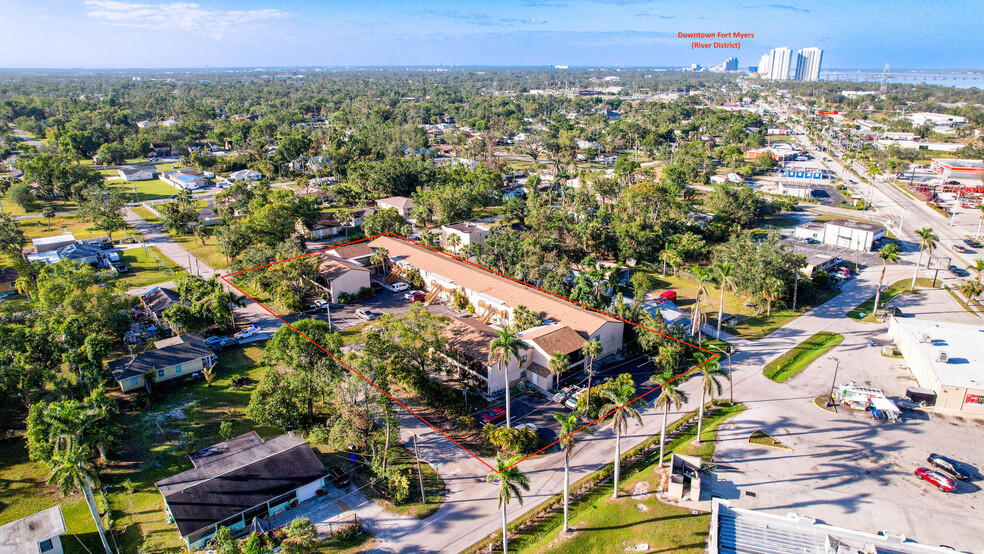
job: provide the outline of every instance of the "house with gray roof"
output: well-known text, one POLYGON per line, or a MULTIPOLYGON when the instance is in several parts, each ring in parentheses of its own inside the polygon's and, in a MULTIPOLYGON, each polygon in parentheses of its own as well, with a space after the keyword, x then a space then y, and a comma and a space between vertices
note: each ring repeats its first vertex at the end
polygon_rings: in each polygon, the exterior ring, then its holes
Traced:
POLYGON ((187 376, 211 367, 216 363, 217 359, 214 353, 199 334, 194 333, 156 342, 157 349, 113 361, 108 364, 114 378, 119 384, 123 392, 129 392, 145 387, 149 387, 149 383, 157 383, 187 376))
POLYGON ((118 173, 121 179, 126 182, 150 180, 157 178, 157 172, 155 166, 131 166, 129 165, 118 168, 118 173))

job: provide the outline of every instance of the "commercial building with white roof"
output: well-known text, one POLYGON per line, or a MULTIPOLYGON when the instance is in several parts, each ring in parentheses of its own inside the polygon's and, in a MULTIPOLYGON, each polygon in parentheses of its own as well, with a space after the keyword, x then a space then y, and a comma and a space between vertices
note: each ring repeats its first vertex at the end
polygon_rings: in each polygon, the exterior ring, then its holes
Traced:
POLYGON ((909 318, 892 318, 889 325, 889 334, 903 356, 911 372, 921 387, 934 391, 937 395, 936 411, 984 417, 984 327, 979 326, 909 318))

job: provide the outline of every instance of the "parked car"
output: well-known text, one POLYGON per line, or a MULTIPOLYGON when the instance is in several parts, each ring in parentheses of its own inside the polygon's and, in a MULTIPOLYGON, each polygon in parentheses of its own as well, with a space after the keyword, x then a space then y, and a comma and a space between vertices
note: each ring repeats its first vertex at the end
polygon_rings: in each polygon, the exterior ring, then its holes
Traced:
POLYGON ((673 290, 666 290, 659 295, 659 298, 665 301, 677 301, 677 292, 673 290))
POLYGON ((392 285, 392 290, 397 293, 406 291, 410 289, 410 285, 405 282, 399 282, 392 285))
POLYGON ((255 326, 248 328, 236 333, 233 337, 237 340, 239 340, 257 335, 259 332, 259 328, 255 326))
POLYGON ((960 480, 969 481, 971 477, 970 471, 960 463, 953 459, 936 453, 931 453, 927 460, 933 467, 940 469, 960 480))
POLYGON ((978 245, 972 239, 966 238, 962 241, 968 246, 975 247, 978 245))
POLYGON ((812 237, 808 237, 804 239, 804 242, 808 244, 818 244, 821 242, 820 241, 812 237))
POLYGON ((328 306, 328 302, 324 299, 315 299, 311 304, 311 309, 323 309, 328 306))
POLYGON ((377 314, 368 309, 360 308, 355 311, 355 316, 366 321, 370 321, 376 318, 377 314))
POLYGON ((129 270, 128 266, 124 263, 121 262, 113 264, 113 268, 119 273, 127 273, 129 270))
POLYGON ((238 340, 231 337, 222 337, 220 341, 210 346, 212 350, 217 352, 238 344, 238 340))
POLYGON ((958 245, 954 245, 953 247, 955 251, 959 252, 960 253, 967 253, 967 249, 962 246, 958 245))
POLYGON ((416 290, 411 290, 413 291, 406 292, 403 296, 405 300, 416 301, 415 296, 419 295, 423 297, 426 294, 422 291, 416 290))
POLYGON ((949 477, 939 472, 921 467, 915 470, 915 475, 935 486, 942 492, 952 492, 956 487, 956 483, 949 477))
POLYGON ((216 335, 217 336, 211 336, 204 339, 205 343, 210 346, 217 344, 222 341, 226 339, 227 337, 220 336, 216 335))
POLYGON ((331 467, 328 471, 328 476, 337 488, 343 488, 347 486, 351 483, 351 477, 337 467, 331 467))
POLYGON ((497 407, 484 414, 482 418, 483 423, 490 423, 495 424, 500 422, 504 420, 506 416, 506 409, 503 407, 497 407))
POLYGON ((108 241, 104 241, 99 244, 99 248, 102 250, 108 250, 113 248, 114 244, 110 241, 106 240, 108 241))

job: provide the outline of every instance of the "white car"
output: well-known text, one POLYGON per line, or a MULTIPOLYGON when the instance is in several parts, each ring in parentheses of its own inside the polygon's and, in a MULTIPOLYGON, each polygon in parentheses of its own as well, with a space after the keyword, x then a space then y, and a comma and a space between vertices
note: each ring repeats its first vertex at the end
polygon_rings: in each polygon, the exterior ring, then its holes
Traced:
POLYGON ((405 282, 399 282, 392 285, 392 290, 397 293, 406 291, 410 289, 410 285, 405 282))
POLYGON ((376 313, 364 308, 360 308, 355 311, 355 314, 357 317, 366 321, 371 321, 377 317, 376 313))
POLYGON ((312 308, 317 309, 322 309, 327 307, 328 306, 328 302, 326 300, 322 299, 316 299, 311 304, 312 308))
POLYGON ((520 430, 526 428, 528 428, 535 432, 537 432, 537 428, 535 425, 528 423, 523 423, 516 426, 515 429, 520 430))
POLYGON ((259 328, 254 326, 246 329, 242 331, 238 332, 233 337, 238 340, 245 338, 251 337, 257 335, 259 332, 259 328))

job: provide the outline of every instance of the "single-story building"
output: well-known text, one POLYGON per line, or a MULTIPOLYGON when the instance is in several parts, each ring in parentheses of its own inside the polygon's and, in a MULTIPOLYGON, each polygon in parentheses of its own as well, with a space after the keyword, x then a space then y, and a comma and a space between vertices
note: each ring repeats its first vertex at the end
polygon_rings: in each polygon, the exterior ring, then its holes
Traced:
POLYGON ((399 196, 376 200, 377 209, 385 209, 392 208, 397 210, 402 217, 409 217, 412 209, 412 202, 410 198, 399 196))
POLYGON ((137 181, 151 180, 157 177, 156 167, 152 166, 132 166, 129 165, 118 168, 118 173, 121 179, 126 182, 137 181))
POLYGON ((884 226, 876 224, 843 219, 838 218, 821 224, 815 223, 808 223, 798 226, 794 230, 794 236, 798 239, 812 238, 823 243, 851 250, 870 251, 874 243, 886 236, 886 230, 884 226))
POLYGON ((172 155, 172 149, 170 144, 166 142, 160 143, 150 143, 148 155, 152 155, 158 157, 166 157, 172 155))
POLYGON ((78 242, 59 248, 56 252, 58 261, 67 260, 79 263, 98 264, 105 252, 98 246, 78 242))
POLYGON ((190 375, 212 366, 216 363, 216 356, 198 333, 192 333, 155 342, 157 349, 110 362, 108 366, 123 392, 129 392, 150 385, 149 381, 156 383, 190 375), (148 381, 146 375, 152 376, 148 381))
POLYGON ((812 198, 813 194, 813 186, 807 182, 794 182, 783 180, 778 181, 778 192, 783 195, 791 196, 806 200, 812 198))
POLYGON ((370 260, 373 254, 373 252, 368 243, 364 241, 354 243, 336 247, 325 251, 326 254, 337 257, 362 266, 369 267, 371 264, 370 260))
POLYGON ((0 526, 0 554, 62 554, 63 550, 60 538, 67 531, 61 507, 57 505, 17 520, 0 526))
POLYGON ((984 161, 973 159, 937 159, 935 158, 931 160, 931 170, 941 174, 947 179, 977 179, 984 175, 984 161))
POLYGON ((371 207, 365 207, 356 209, 351 212, 351 227, 360 227, 364 222, 365 217, 375 214, 377 210, 371 207))
POLYGON ((442 243, 446 248, 449 243, 448 238, 453 235, 458 236, 458 246, 453 250, 455 253, 462 248, 469 247, 474 244, 481 244, 485 242, 490 235, 490 226, 485 224, 473 222, 461 222, 442 226, 442 243))
POLYGON ((724 175, 714 175, 710 177, 710 182, 713 184, 719 184, 730 183, 739 184, 744 183, 744 179, 742 175, 735 173, 731 172, 724 175))
POLYGON ((303 221, 299 219, 295 225, 297 233, 309 239, 321 239, 326 237, 337 236, 342 228, 344 227, 342 223, 337 220, 334 214, 324 213, 319 216, 318 220, 309 226, 305 225, 303 221))
POLYGON ((909 318, 892 317, 889 324, 889 336, 895 343, 920 387, 932 390, 937 394, 936 410, 961 415, 984 416, 984 327, 979 326, 909 318))
POLYGON ((164 498, 166 508, 188 548, 196 550, 204 546, 220 527, 227 527, 235 536, 244 535, 255 522, 264 528, 264 520, 288 510, 326 490, 327 470, 309 445, 302 438, 288 434, 264 441, 253 431, 199 451, 190 456, 193 468, 154 483, 164 498))
POLYGON ((249 169, 245 169, 233 172, 228 175, 228 180, 233 182, 244 181, 257 181, 262 179, 263 175, 259 172, 249 169))
POLYGON ((16 292, 16 282, 18 278, 18 274, 15 269, 7 267, 8 268, 0 268, 0 295, 7 295, 16 292))
POLYGON ((322 254, 320 257, 319 272, 331 291, 331 301, 337 304, 342 293, 353 295, 365 288, 371 287, 370 272, 368 268, 338 257, 322 254))
POLYGON ((206 227, 218 225, 223 223, 223 219, 216 209, 214 202, 210 199, 206 205, 199 210, 196 215, 197 220, 197 224, 206 227))
POLYGON ((944 114, 927 112, 914 112, 903 118, 910 121, 914 127, 919 127, 927 123, 936 126, 943 126, 952 127, 965 125, 967 121, 966 117, 948 114, 944 114))
POLYGON ((161 179, 166 182, 179 189, 185 190, 196 190, 205 187, 207 183, 204 177, 199 172, 191 170, 181 170, 177 171, 172 171, 161 173, 161 179))
POLYGON ((180 295, 174 290, 164 287, 158 286, 143 294, 140 298, 141 303, 148 318, 152 320, 157 326, 164 328, 168 328, 168 324, 164 321, 162 316, 164 311, 171 307, 180 303, 180 295))
POLYGON ((45 237, 34 239, 32 241, 34 247, 35 253, 40 253, 57 250, 65 246, 76 243, 76 239, 71 232, 60 235, 45 237))

